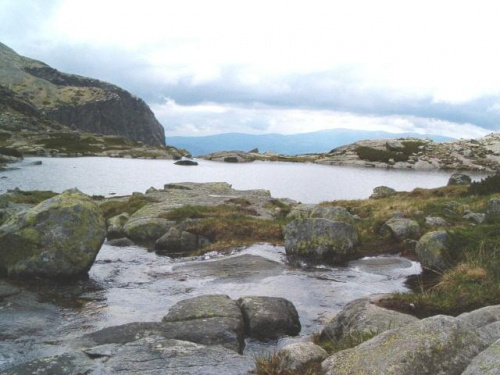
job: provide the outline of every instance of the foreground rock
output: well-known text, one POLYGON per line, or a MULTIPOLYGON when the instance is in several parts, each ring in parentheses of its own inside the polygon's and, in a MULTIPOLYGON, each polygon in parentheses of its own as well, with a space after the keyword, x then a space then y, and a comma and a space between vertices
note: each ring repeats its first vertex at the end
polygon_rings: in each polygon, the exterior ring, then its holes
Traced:
POLYGON ((438 270, 442 271, 448 269, 450 266, 447 243, 448 236, 446 231, 433 231, 435 232, 430 232, 421 237, 416 246, 416 254, 423 267, 433 270, 438 270))
POLYGON ((327 375, 387 374, 421 375, 426 374, 461 374, 474 357, 480 353, 486 346, 486 342, 476 333, 474 329, 455 318, 439 315, 410 324, 404 327, 387 331, 364 343, 352 349, 345 350, 335 354, 322 363, 322 368, 327 375))
POLYGON ((461 375, 496 375, 500 374, 500 340, 498 340, 487 349, 479 354, 469 365, 461 375))
POLYGON ((36 276, 52 278, 78 276, 87 272, 92 265, 106 235, 106 227, 98 206, 89 198, 76 190, 69 190, 64 193, 47 200, 32 208, 12 216, 0 229, 0 272, 12 276, 24 276, 31 277, 36 276))
POLYGON ((250 357, 239 355, 233 351, 219 346, 207 346, 179 340, 167 339, 161 336, 151 335, 146 337, 136 339, 123 344, 103 345, 84 349, 84 355, 81 351, 72 352, 53 357, 39 359, 7 370, 2 374, 9 375, 48 374, 117 374, 176 375, 245 375, 254 369, 254 360, 250 357))
POLYGON ((352 225, 341 222, 336 222, 325 219, 313 219, 296 219, 287 225, 284 230, 285 246, 287 254, 294 255, 298 255, 320 260, 335 262, 346 260, 354 254, 355 247, 358 242, 358 235, 356 230, 352 225))
POLYGON ((327 358, 328 356, 327 352, 322 348, 310 342, 299 342, 297 343, 289 344, 282 349, 280 353, 285 363, 286 367, 292 370, 298 371, 304 368, 312 363, 317 363, 321 362, 327 358))
POLYGON ((245 323, 245 330, 248 336, 259 339, 276 339, 284 335, 294 336, 300 333, 301 327, 297 311, 292 303, 286 299, 273 297, 243 297, 238 300, 238 304, 242 311, 245 323))
POLYGON ((492 306, 489 306, 466 313, 461 314, 456 318, 474 327, 479 334, 490 344, 491 344, 500 338, 500 305, 496 305, 492 306))
POLYGON ((321 341, 329 341, 338 342, 351 338, 349 337, 376 335, 391 329, 402 327, 419 320, 411 315, 401 313, 383 308, 376 305, 374 298, 364 298, 351 302, 326 325, 321 333, 321 341))

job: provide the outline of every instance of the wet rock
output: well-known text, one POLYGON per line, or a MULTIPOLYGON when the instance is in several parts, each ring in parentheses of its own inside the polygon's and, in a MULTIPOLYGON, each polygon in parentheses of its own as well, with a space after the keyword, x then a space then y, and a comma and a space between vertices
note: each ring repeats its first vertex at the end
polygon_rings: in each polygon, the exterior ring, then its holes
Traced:
POLYGON ((468 211, 463 216, 464 219, 472 221, 478 224, 482 224, 485 220, 486 218, 486 214, 481 213, 477 213, 468 211))
POLYGON ((139 217, 134 219, 130 219, 124 227, 123 230, 125 235, 133 241, 142 242, 151 242, 155 241, 172 228, 175 224, 175 222, 160 218, 152 217, 139 217))
POLYGON ((449 257, 448 252, 449 250, 446 244, 448 239, 447 231, 433 231, 435 232, 430 232, 421 237, 416 246, 416 254, 423 267, 433 270, 438 270, 442 271, 448 269, 450 265, 448 258, 449 257))
POLYGON ((283 272, 283 267, 280 263, 258 256, 245 254, 238 256, 211 261, 207 261, 195 262, 177 267, 174 267, 174 271, 190 274, 195 274, 202 277, 216 277, 222 280, 239 280, 258 279, 278 275, 283 272))
POLYGON ((402 374, 409 375, 432 374, 460 374, 474 357, 484 349, 486 344, 475 332, 473 328, 464 324, 460 320, 447 316, 439 315, 412 323, 403 327, 387 331, 369 340, 354 348, 339 352, 325 360, 322 364, 323 371, 329 375, 364 374, 368 375, 383 374, 391 375, 402 374))
POLYGON ((462 173, 454 173, 450 178, 447 185, 449 186, 456 185, 467 185, 471 184, 472 180, 471 180, 470 176, 467 175, 462 173))
POLYGON ((294 336, 300 333, 301 327, 297 311, 292 303, 286 299, 273 297, 243 297, 238 300, 238 304, 243 314, 246 334, 251 337, 262 340, 269 339, 276 339, 285 335, 294 336))
POLYGON ((295 219, 284 228, 285 248, 288 255, 298 255, 331 262, 342 261, 349 258, 354 252, 354 248, 358 241, 358 235, 356 230, 352 225, 341 222, 335 222, 325 219, 295 219))
POLYGON ((321 333, 321 340, 326 342, 329 341, 337 342, 342 341, 356 335, 376 335, 388 330, 405 326, 418 320, 418 319, 410 315, 401 313, 383 308, 376 305, 374 299, 370 298, 363 298, 351 302, 344 307, 324 328, 321 333))
POLYGON ((188 166, 196 166, 199 164, 195 161, 191 160, 179 160, 174 163, 175 165, 188 166))
POLYGON ((42 161, 32 161, 34 162, 30 162, 25 165, 27 166, 38 166, 43 164, 42 161))
POLYGON ((109 219, 108 220, 107 239, 111 239, 120 238, 124 237, 123 229, 128 220, 129 220, 130 216, 128 213, 122 213, 120 214, 115 216, 109 219))
POLYGON ((396 239, 400 241, 407 239, 415 239, 419 237, 420 233, 420 227, 418 223, 414 220, 403 218, 392 218, 386 222, 381 229, 381 234, 389 235, 396 239))
POLYGON ((500 340, 498 340, 477 356, 475 357, 462 374, 463 375, 496 375, 500 374, 500 340))
POLYGON ((45 201, 32 208, 14 215, 0 228, 0 272, 4 272, 11 276, 36 276, 53 278, 60 277, 73 277, 86 273, 93 263, 106 235, 106 227, 98 206, 87 196, 75 190, 69 190, 61 194, 45 201))
POLYGON ((175 254, 180 254, 194 251, 210 245, 210 241, 206 238, 202 236, 198 236, 175 227, 171 227, 169 231, 158 239, 155 243, 155 248, 158 253, 175 254))
POLYGON ((127 247, 136 245, 134 243, 134 242, 127 238, 114 238, 116 239, 109 240, 107 243, 108 245, 116 247, 127 247))
POLYGON ((281 354, 284 360, 286 367, 295 371, 299 370, 312 363, 317 363, 321 362, 327 358, 328 356, 327 352, 322 348, 318 346, 311 342, 300 342, 287 345, 281 350, 281 354))
POLYGON ((427 226, 435 228, 438 227, 447 227, 451 225, 447 222, 447 221, 440 217, 427 216, 425 219, 425 222, 427 226))
POLYGON ((396 194, 397 193, 395 189, 385 186, 381 186, 377 187, 374 187, 372 195, 368 198, 373 199, 380 199, 384 198, 389 197, 396 194))

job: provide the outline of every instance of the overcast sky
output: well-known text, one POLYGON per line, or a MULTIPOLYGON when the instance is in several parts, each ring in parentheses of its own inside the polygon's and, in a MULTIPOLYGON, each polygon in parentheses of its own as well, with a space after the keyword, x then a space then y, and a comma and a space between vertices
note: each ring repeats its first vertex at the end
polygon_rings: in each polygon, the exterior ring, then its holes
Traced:
POLYGON ((500 50, 498 46, 500 1, 352 0, 348 1, 214 0, 0 0, 0 40, 21 54, 43 61, 62 71, 94 77, 117 84, 146 100, 166 129, 167 135, 204 135, 229 132, 264 133, 298 133, 330 128, 343 128, 431 133, 459 137, 474 137, 500 130, 500 50))

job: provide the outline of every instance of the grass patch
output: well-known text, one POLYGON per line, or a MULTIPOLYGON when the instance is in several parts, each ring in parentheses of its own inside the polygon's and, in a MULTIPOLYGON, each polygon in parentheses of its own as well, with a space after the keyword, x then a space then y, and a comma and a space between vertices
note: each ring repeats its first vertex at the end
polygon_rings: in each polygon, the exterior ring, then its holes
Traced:
POLYGON ((140 195, 132 195, 126 200, 109 200, 101 204, 100 208, 103 215, 106 220, 110 218, 125 212, 131 215, 136 212, 150 202, 144 196, 140 195))
POLYGON ((456 228, 448 232, 450 253, 451 260, 453 267, 441 274, 431 278, 423 276, 412 293, 404 294, 394 294, 391 299, 381 300, 381 305, 408 313, 412 313, 421 318, 437 314, 459 315, 459 314, 489 305, 500 304, 500 225, 485 225, 474 227, 456 228))
POLYGON ((495 175, 489 176, 477 182, 472 182, 469 187, 467 193, 470 195, 476 195, 483 196, 496 193, 500 193, 500 173, 495 175))
POLYGON ((215 217, 231 217, 241 215, 245 215, 258 216, 258 213, 254 209, 248 208, 245 206, 238 205, 234 206, 223 205, 213 206, 200 206, 186 205, 160 215, 160 217, 178 222, 181 222, 187 219, 199 219, 215 217))
POLYGON ((50 191, 36 191, 38 190, 30 191, 24 191, 16 190, 15 192, 7 195, 9 201, 20 204, 38 204, 57 195, 57 193, 50 191))
POLYGON ((286 360, 282 354, 278 352, 274 352, 262 356, 256 357, 255 362, 256 367, 255 374, 258 375, 318 375, 322 374, 321 367, 321 363, 312 363, 303 367, 293 370, 288 368, 286 360))

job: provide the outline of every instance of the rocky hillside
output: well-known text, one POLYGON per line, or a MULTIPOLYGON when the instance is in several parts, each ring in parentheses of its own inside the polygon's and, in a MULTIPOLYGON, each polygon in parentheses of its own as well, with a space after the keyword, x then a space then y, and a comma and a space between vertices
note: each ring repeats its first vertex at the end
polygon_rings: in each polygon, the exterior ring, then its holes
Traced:
POLYGON ((150 109, 143 100, 114 85, 97 80, 80 76, 62 73, 41 62, 21 56, 0 42, 0 125, 1 137, 6 137, 6 134, 24 131, 43 131, 53 129, 58 130, 68 128, 96 134, 121 136, 131 141, 138 141, 151 146, 165 146, 164 130, 150 109))
POLYGON ((260 153, 256 149, 248 152, 236 151, 220 152, 202 156, 202 158, 215 161, 232 162, 250 162, 256 160, 302 162, 312 162, 320 164, 402 169, 431 170, 435 169, 479 171, 490 172, 500 169, 500 133, 492 133, 482 138, 439 143, 429 139, 409 138, 402 138, 367 140, 360 141, 336 148, 327 153, 307 154, 294 156, 280 155, 272 152, 260 153))

